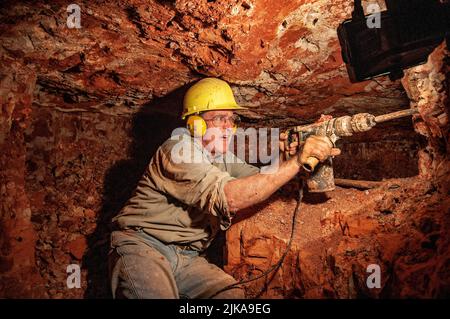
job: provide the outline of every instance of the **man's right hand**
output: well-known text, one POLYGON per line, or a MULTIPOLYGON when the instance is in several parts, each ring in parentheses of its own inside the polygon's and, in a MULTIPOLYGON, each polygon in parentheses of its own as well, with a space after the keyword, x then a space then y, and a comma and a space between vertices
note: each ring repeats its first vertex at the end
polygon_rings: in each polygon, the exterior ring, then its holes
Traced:
POLYGON ((333 148, 333 145, 329 138, 324 136, 312 135, 306 139, 305 143, 301 152, 298 159, 300 165, 307 163, 307 158, 312 157, 316 158, 321 162, 325 161, 328 157, 333 156, 337 156, 342 152, 337 148, 333 148))

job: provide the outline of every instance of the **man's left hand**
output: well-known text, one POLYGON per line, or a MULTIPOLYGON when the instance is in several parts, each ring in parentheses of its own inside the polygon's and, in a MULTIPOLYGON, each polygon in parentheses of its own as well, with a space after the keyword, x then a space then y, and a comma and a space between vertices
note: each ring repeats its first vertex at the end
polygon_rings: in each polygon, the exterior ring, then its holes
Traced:
MULTIPOLYGON (((279 140, 280 138, 279 146, 282 157, 285 160, 284 156, 286 151, 285 142, 288 138, 287 134, 286 133, 282 133, 281 132, 279 140)), ((287 150, 288 152, 289 150, 289 155, 292 156, 296 154, 298 150, 298 141, 293 141, 289 146, 287 150)))

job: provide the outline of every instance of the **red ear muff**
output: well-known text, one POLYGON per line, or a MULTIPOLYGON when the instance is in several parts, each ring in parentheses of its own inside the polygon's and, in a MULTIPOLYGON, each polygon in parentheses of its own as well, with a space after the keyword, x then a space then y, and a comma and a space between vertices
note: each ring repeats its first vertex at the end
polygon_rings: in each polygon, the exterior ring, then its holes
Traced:
POLYGON ((191 135, 195 137, 203 137, 206 133, 207 125, 205 121, 201 116, 196 115, 192 115, 188 117, 187 122, 187 127, 190 132, 191 135))

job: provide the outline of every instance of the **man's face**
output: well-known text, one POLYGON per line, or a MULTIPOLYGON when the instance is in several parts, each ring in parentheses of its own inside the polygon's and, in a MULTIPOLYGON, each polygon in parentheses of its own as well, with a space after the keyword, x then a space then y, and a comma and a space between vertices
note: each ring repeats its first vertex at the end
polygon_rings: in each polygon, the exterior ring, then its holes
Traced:
POLYGON ((235 125, 235 121, 237 116, 231 111, 225 110, 219 110, 217 111, 208 111, 201 114, 202 118, 204 119, 207 124, 207 130, 205 134, 202 139, 203 146, 211 153, 219 153, 223 154, 227 151, 233 135, 233 128, 235 125))

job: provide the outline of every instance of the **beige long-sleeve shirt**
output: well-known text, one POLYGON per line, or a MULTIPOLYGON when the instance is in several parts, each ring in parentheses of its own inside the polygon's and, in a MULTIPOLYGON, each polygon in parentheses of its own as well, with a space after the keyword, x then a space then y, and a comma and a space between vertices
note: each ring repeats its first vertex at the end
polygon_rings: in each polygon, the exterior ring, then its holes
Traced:
POLYGON ((181 135, 170 138, 160 146, 150 162, 133 195, 128 201, 118 216, 112 220, 120 229, 138 228, 165 243, 188 245, 191 249, 199 251, 206 249, 219 230, 229 229, 234 213, 228 210, 224 189, 225 184, 232 179, 252 175, 259 172, 258 168, 245 163, 230 152, 214 158, 204 149, 199 141, 187 135, 181 135))

